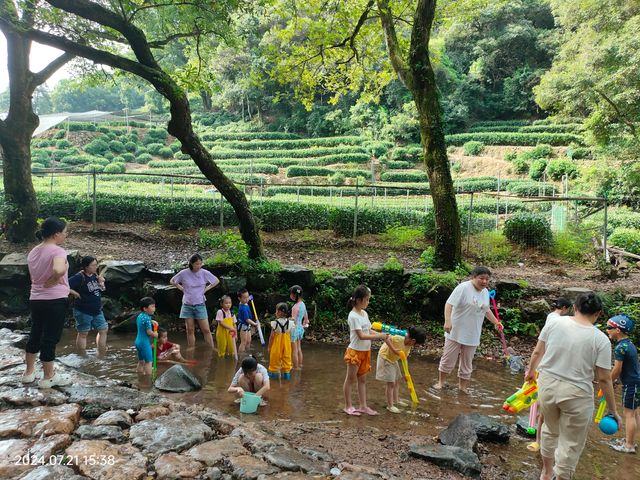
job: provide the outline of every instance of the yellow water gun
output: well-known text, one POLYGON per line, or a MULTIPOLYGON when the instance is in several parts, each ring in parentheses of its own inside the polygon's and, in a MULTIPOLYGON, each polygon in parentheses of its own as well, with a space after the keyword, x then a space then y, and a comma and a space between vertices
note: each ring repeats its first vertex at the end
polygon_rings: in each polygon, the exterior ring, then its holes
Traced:
POLYGON ((401 350, 399 355, 408 389, 409 389, 412 401, 414 404, 418 404, 419 402, 411 376, 409 371, 406 353, 401 350))
POLYGON ((532 382, 525 382, 519 390, 505 400, 502 409, 510 413, 517 413, 529 407, 538 400, 538 389, 536 381, 532 382))
POLYGON ((594 421, 598 425, 602 419, 603 418, 607 408, 607 403, 605 399, 604 395, 601 389, 598 392, 599 400, 599 404, 594 421))

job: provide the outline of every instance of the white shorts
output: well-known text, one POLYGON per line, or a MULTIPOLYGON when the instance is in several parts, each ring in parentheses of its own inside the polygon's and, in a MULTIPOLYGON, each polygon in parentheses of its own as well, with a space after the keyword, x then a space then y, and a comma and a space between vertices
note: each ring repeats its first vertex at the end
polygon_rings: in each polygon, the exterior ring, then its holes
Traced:
POLYGON ((384 359, 380 354, 378 354, 376 366, 376 380, 394 383, 402 378, 402 374, 399 366, 399 362, 389 362, 384 359))

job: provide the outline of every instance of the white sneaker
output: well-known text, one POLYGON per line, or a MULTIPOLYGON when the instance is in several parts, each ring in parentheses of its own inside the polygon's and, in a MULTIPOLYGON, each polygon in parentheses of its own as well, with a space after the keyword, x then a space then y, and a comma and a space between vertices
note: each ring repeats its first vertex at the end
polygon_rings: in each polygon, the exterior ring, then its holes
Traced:
POLYGON ((68 376, 63 374, 55 373, 54 376, 49 379, 43 379, 38 382, 38 386, 41 388, 51 388, 55 386, 66 386, 72 384, 72 379, 68 376))
POLYGON ((387 405, 386 409, 390 412, 396 414, 401 413, 401 410, 394 406, 388 407, 387 405))
POLYGON ((35 382, 36 374, 35 369, 31 374, 27 375, 28 374, 23 374, 21 381, 23 384, 27 384, 35 382))

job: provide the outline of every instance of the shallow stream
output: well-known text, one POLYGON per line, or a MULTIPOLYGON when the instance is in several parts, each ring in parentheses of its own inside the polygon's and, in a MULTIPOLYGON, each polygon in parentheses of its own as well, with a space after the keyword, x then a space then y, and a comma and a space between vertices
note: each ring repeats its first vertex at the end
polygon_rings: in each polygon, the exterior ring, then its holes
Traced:
MULTIPOLYGON (((342 413, 343 402, 342 389, 345 372, 343 359, 344 347, 318 344, 303 344, 304 366, 303 371, 293 371, 291 380, 273 380, 267 406, 259 408, 259 415, 244 415, 242 419, 249 422, 280 419, 301 422, 342 421, 345 428, 357 428, 361 425, 374 426, 384 431, 408 431, 433 438, 460 413, 477 412, 495 417, 505 423, 515 423, 515 417, 505 413, 501 408, 503 400, 522 385, 522 375, 511 375, 508 368, 493 360, 477 358, 469 395, 458 395, 457 389, 449 388, 440 393, 431 387, 437 378, 437 358, 415 355, 409 356, 409 366, 420 402, 415 410, 407 409, 401 414, 392 414, 385 410, 384 384, 375 380, 373 372, 367 377, 368 404, 381 413, 375 417, 349 417, 342 413)), ((238 406, 227 391, 230 381, 238 367, 233 359, 220 357, 205 346, 200 335, 196 348, 191 352, 185 352, 186 338, 178 333, 171 333, 170 341, 181 344, 184 357, 198 361, 191 369, 205 385, 201 391, 183 394, 168 394, 171 398, 199 404, 240 416, 238 406)), ((109 348, 104 358, 97 358, 94 350, 89 350, 85 359, 75 353, 75 332, 67 328, 58 347, 58 355, 63 363, 99 377, 122 380, 134 384, 139 383, 135 368, 137 363, 133 335, 110 334, 108 341, 109 348)), ((640 454, 632 455, 615 452, 606 445, 609 440, 594 424, 590 432, 575 479, 601 479, 640 480, 640 454)), ((501 454, 510 478, 537 478, 539 456, 525 449, 529 440, 514 433, 509 444, 490 448, 491 453, 501 454)), ((254 339, 252 352, 264 366, 268 366, 267 351, 254 339)), ((409 399, 407 389, 403 385, 400 398, 409 399)), ((171 365, 159 365, 159 375, 171 365)), ((372 352, 372 363, 375 367, 376 352, 372 352)), ((357 396, 354 388, 353 399, 357 405, 357 396)), ((453 374, 450 379, 455 385, 456 378, 453 374)))

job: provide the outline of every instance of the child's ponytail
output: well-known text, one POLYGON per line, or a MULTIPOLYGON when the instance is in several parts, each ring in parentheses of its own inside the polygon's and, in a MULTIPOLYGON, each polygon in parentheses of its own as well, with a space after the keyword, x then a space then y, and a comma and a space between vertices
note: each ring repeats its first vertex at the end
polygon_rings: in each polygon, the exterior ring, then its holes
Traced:
POLYGON ((350 311, 357 305, 358 301, 362 301, 367 298, 371 296, 371 290, 364 285, 359 285, 354 291, 349 299, 347 303, 347 310, 350 311))
POLYGON ((290 295, 294 295, 295 299, 295 303, 297 303, 302 295, 302 289, 299 285, 295 285, 291 287, 289 291, 290 295))

